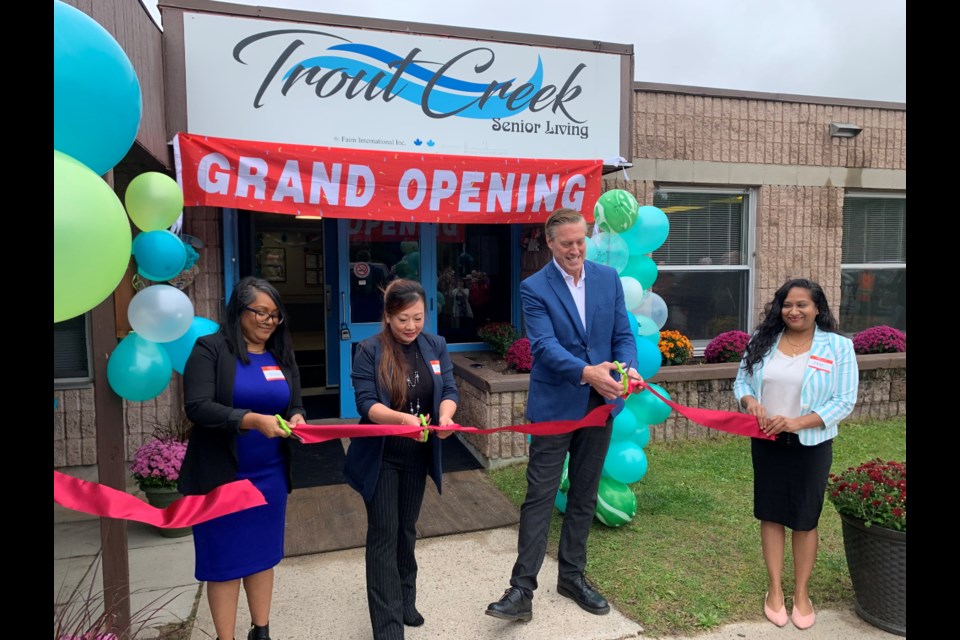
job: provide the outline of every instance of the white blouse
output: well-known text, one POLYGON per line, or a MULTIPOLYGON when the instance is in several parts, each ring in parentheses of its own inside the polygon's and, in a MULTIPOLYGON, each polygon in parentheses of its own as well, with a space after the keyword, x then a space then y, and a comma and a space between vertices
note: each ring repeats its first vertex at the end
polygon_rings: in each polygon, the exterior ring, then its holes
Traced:
POLYGON ((801 413, 801 395, 802 383, 810 352, 805 352, 793 357, 787 355, 776 349, 770 361, 765 367, 763 383, 763 402, 768 418, 779 415, 789 418, 798 418, 801 413))

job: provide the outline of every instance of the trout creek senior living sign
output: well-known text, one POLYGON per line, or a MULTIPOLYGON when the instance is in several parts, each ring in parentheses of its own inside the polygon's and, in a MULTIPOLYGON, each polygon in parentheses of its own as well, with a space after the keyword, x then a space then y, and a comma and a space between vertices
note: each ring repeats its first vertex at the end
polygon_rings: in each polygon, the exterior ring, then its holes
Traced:
POLYGON ((629 102, 624 93, 624 64, 629 72, 632 55, 417 34, 395 30, 350 28, 203 13, 185 13, 183 28, 188 133, 218 137, 369 150, 486 157, 588 159, 616 158, 628 144, 621 135, 621 113, 629 102))

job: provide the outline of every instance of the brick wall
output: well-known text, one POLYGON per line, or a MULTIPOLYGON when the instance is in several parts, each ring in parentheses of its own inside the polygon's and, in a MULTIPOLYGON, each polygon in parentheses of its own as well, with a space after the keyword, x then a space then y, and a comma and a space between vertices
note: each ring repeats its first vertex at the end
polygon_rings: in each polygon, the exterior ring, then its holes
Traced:
MULTIPOLYGON (((489 428, 528 423, 524 416, 529 374, 500 375, 494 372, 473 370, 465 355, 454 353, 452 357, 461 401, 456 417, 460 424, 489 428)), ((871 418, 880 419, 906 415, 906 353, 859 356, 860 380, 857 403, 848 421, 871 418)), ((663 367, 650 381, 667 391, 674 402, 691 407, 732 411, 740 411, 732 390, 738 364, 727 364, 663 367)), ((509 432, 490 435, 461 434, 467 445, 486 468, 493 469, 526 461, 529 451, 525 435, 509 432)), ((734 436, 698 425, 673 411, 664 423, 650 425, 651 442, 728 437, 734 436)))

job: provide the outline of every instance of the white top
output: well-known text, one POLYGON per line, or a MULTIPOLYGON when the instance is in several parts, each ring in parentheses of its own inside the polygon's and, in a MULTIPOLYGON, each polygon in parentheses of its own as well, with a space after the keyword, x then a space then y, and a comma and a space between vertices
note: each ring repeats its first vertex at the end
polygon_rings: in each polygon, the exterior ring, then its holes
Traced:
POLYGON ((563 270, 554 257, 553 263, 560 272, 564 279, 572 296, 582 324, 586 331, 585 312, 585 270, 582 266, 579 278, 579 282, 575 285, 573 277, 563 270))
POLYGON ((801 414, 801 394, 803 377, 810 354, 809 350, 794 357, 789 356, 776 349, 764 373, 764 400, 763 404, 768 418, 779 415, 789 418, 798 418, 801 414))

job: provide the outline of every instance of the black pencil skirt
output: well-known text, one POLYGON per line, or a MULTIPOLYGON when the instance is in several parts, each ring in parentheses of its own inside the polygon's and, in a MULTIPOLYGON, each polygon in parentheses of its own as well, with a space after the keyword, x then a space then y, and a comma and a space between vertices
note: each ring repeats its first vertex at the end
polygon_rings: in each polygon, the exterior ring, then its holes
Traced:
POLYGON ((751 447, 754 472, 754 515, 759 520, 779 523, 795 531, 808 531, 816 528, 822 511, 828 477, 832 461, 832 439, 814 446, 803 446, 795 433, 779 434, 776 441, 753 438, 751 447))

